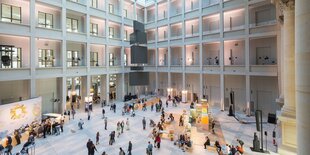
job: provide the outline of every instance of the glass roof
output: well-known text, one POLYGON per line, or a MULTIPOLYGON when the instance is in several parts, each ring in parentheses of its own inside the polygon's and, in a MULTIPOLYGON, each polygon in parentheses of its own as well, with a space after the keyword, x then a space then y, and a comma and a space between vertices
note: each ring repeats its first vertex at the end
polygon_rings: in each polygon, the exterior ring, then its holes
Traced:
POLYGON ((135 1, 139 4, 143 6, 148 6, 154 4, 156 0, 133 0, 131 1, 135 1))

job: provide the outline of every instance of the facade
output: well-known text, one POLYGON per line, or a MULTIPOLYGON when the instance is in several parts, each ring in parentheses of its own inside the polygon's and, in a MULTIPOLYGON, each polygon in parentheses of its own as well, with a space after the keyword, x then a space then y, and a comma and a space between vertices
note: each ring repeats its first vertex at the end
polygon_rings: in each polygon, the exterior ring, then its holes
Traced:
POLYGON ((190 1, 181 0, 150 2, 145 5, 139 2, 111 0, 73 1, 48 1, 44 0, 15 2, 11 1, 1 0, 1 8, 2 14, 0 38, 1 45, 13 45, 14 50, 20 50, 19 54, 13 57, 11 66, 1 66, 0 86, 3 88, 0 96, 3 103, 37 96, 43 96, 45 112, 64 110, 65 100, 76 94, 82 96, 82 100, 91 93, 98 93, 104 99, 107 95, 120 100, 126 93, 141 94, 153 92, 162 95, 185 95, 189 101, 205 96, 210 101, 212 106, 227 110, 229 103, 229 91, 235 91, 236 110, 241 113, 252 114, 257 109, 264 109, 265 114, 276 112, 280 107, 274 102, 281 92, 278 74, 280 70, 280 32, 276 14, 276 7, 268 1, 245 1, 231 0, 222 2, 218 0, 190 1), (148 42, 148 64, 144 67, 146 72, 150 72, 150 85, 145 87, 131 87, 128 83, 128 74, 130 70, 130 56, 129 35, 133 32, 132 23, 133 18, 145 24, 148 42), (53 109, 50 103, 53 98, 61 99, 62 106, 57 103, 53 109))

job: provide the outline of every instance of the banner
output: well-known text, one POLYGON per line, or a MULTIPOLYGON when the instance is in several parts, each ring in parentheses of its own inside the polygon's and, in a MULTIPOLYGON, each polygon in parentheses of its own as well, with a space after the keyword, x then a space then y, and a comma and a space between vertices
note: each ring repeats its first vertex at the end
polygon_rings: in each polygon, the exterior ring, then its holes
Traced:
POLYGON ((41 109, 42 99, 43 98, 40 97, 32 99, 17 102, 3 105, 0 106, 0 139, 4 137, 2 136, 15 131, 14 130, 19 128, 23 125, 30 124, 34 121, 38 121, 41 120, 41 109))

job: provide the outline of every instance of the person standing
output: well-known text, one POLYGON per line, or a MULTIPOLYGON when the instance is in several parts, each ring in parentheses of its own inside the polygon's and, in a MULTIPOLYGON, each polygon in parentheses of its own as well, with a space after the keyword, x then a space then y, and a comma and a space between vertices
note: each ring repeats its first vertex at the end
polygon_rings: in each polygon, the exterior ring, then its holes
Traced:
POLYGON ((130 129, 129 126, 129 118, 127 118, 126 123, 126 129, 129 130, 130 129))
POLYGON ((120 150, 119 155, 125 155, 125 154, 124 150, 120 147, 120 150))
POLYGON ((121 136, 120 135, 121 126, 120 128, 120 122, 117 122, 117 137, 121 136))
POLYGON ((130 140, 129 142, 128 149, 128 155, 131 155, 132 148, 132 144, 130 140))
POLYGON ((113 108, 115 114, 116 112, 116 104, 114 102, 113 108))
POLYGON ((91 149, 92 143, 91 139, 89 139, 86 145, 86 146, 88 150, 88 155, 92 154, 91 153, 91 149))
POLYGON ((155 139, 157 146, 158 150, 160 147, 161 139, 159 135, 158 133, 155 139))
POLYGON ((166 108, 168 108, 168 100, 166 100, 166 108))
POLYGON ((148 145, 146 151, 147 149, 147 155, 152 155, 152 152, 153 146, 150 142, 149 140, 148 145))
POLYGON ((83 125, 84 123, 82 119, 81 118, 78 124, 78 125, 82 131, 83 128, 83 125))
POLYGON ((90 155, 94 155, 96 150, 97 153, 97 150, 94 144, 92 142, 90 149, 90 155))
POLYGON ((142 122, 143 126, 143 130, 145 130, 146 126, 146 121, 144 116, 142 122))
POLYGON ((107 129, 107 118, 106 116, 104 121, 105 129, 106 131, 107 129))
POLYGON ((215 127, 215 120, 213 120, 211 126, 212 132, 215 133, 215 129, 214 131, 215 127))
POLYGON ((152 102, 151 107, 151 111, 153 111, 154 105, 152 102))
POLYGON ((100 144, 99 143, 99 136, 100 138, 99 130, 96 134, 96 145, 100 144))

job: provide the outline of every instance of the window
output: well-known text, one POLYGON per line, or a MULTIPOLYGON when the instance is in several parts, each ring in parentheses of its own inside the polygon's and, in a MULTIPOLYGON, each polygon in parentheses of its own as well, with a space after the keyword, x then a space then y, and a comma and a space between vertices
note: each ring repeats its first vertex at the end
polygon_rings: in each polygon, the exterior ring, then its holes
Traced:
POLYGON ((21 23, 21 7, 18 7, 5 4, 1 4, 1 21, 16 23, 21 23))
POLYGON ((90 52, 90 66, 99 66, 98 61, 98 52, 90 52))
POLYGON ((91 0, 91 7, 96 8, 98 8, 98 0, 91 0))
POLYGON ((124 40, 127 41, 128 39, 128 31, 126 30, 124 30, 124 40))
POLYGON ((67 22, 66 20, 67 24, 67 31, 72 32, 78 32, 78 20, 76 19, 71 18, 67 18, 67 22))
POLYGON ((20 68, 22 67, 21 60, 22 62, 21 48, 11 46, 7 45, 1 45, 0 48, 1 64, 1 68, 20 68))
POLYGON ((77 51, 67 51, 67 67, 79 66, 79 62, 81 59, 79 57, 79 52, 77 51))
POLYGON ((109 4, 109 13, 114 14, 114 5, 113 4, 109 4))
POLYGON ((38 26, 41 27, 49 28, 53 28, 53 15, 48 13, 40 12, 38 12, 38 26))
POLYGON ((93 35, 97 36, 98 34, 98 24, 90 23, 90 34, 93 35))
POLYGON ((114 28, 113 27, 109 27, 109 38, 114 38, 114 28))
POLYGON ((114 66, 114 54, 113 53, 109 53, 109 66, 114 66))
POLYGON ((124 54, 124 66, 127 66, 127 54, 124 54))
POLYGON ((127 15, 128 17, 128 13, 127 9, 124 9, 123 12, 123 16, 127 18, 128 18, 127 15))
POLYGON ((54 67, 54 63, 55 57, 54 59, 54 54, 53 50, 49 49, 39 49, 38 57, 39 59, 39 67, 54 67))

